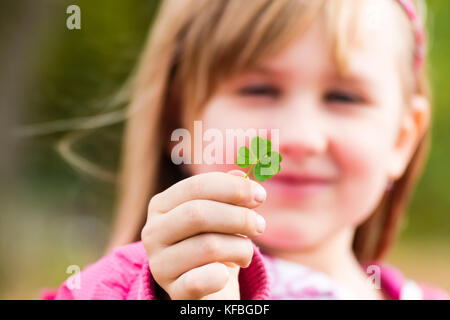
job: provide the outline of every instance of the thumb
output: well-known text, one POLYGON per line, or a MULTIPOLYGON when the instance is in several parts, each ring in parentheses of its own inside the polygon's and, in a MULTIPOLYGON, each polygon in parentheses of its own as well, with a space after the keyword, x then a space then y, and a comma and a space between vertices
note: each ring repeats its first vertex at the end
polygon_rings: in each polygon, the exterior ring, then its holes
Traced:
POLYGON ((230 170, 232 171, 228 171, 227 173, 232 175, 244 177, 246 176, 246 173, 242 172, 244 171, 238 170, 230 170))

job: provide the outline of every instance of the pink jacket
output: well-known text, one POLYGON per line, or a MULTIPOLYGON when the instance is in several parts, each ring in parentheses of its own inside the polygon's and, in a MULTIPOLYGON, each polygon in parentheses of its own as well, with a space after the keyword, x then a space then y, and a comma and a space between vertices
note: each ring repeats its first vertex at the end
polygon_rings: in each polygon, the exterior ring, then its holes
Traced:
MULTIPOLYGON (((151 275, 147 255, 141 241, 117 248, 111 253, 85 268, 82 272, 77 275, 79 280, 78 286, 71 286, 74 279, 69 277, 57 291, 47 290, 42 291, 42 298, 48 300, 56 299, 69 300, 75 299, 88 300, 153 300, 162 298, 156 289, 156 284, 151 275)), ((270 298, 270 286, 269 279, 259 248, 254 245, 254 255, 250 266, 240 271, 239 278, 242 300, 264 300, 270 298)), ((391 266, 378 264, 381 269, 381 287, 390 298, 395 300, 400 298, 400 291, 406 280, 399 271, 391 266)), ((424 299, 449 299, 448 294, 442 290, 423 284, 419 284, 424 299)))

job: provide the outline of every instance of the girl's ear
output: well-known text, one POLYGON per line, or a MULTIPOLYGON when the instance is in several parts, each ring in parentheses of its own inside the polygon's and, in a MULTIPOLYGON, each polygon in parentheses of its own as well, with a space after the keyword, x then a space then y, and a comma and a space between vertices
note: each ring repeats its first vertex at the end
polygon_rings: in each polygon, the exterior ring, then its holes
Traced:
POLYGON ((391 180, 395 180, 401 177, 406 169, 419 142, 428 128, 430 121, 430 107, 429 100, 422 95, 414 95, 410 101, 412 101, 407 111, 402 114, 402 118, 400 120, 400 126, 398 133, 391 160, 388 166, 388 178, 391 180))

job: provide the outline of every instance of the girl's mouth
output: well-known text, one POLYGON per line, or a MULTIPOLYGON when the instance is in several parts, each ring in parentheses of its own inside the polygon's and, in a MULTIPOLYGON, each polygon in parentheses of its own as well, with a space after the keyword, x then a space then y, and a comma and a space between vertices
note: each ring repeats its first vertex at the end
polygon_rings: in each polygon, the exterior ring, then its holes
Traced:
POLYGON ((290 172, 292 173, 281 173, 265 181, 265 186, 270 193, 275 193, 283 198, 294 199, 306 198, 316 196, 322 193, 325 189, 331 185, 332 179, 327 177, 309 174, 301 174, 290 172))

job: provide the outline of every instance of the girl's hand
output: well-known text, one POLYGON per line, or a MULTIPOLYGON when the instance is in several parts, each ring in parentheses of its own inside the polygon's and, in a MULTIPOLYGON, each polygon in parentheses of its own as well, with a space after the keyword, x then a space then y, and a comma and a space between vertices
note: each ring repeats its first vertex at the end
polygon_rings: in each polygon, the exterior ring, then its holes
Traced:
POLYGON ((245 174, 237 169, 228 173, 214 172, 196 175, 180 181, 152 198, 149 205, 147 221, 141 233, 142 240, 148 255, 150 268, 154 279, 169 295, 171 299, 240 299, 238 277, 239 267, 247 268, 253 258, 253 247, 251 242, 246 236, 259 236, 265 229, 265 220, 252 209, 262 204, 266 195, 264 188, 254 181, 243 178, 245 174))

